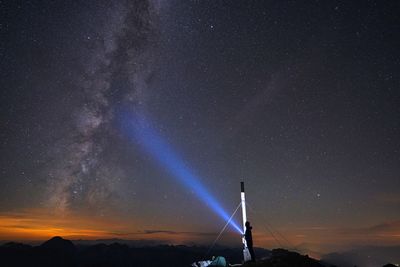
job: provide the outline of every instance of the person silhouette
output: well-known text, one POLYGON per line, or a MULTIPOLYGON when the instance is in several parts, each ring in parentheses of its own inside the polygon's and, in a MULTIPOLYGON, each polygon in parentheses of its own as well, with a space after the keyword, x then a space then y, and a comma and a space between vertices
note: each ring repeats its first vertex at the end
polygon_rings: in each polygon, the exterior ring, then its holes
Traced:
POLYGON ((245 232, 245 238, 248 249, 251 256, 251 261, 254 262, 255 262, 255 256, 253 248, 252 230, 252 226, 251 226, 249 221, 248 220, 245 224, 246 229, 245 232))

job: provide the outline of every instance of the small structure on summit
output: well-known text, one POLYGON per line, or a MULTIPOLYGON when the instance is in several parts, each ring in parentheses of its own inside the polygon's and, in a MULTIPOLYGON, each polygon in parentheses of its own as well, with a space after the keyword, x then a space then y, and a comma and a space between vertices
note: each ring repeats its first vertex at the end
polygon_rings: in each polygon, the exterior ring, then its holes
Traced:
MULTIPOLYGON (((240 206, 242 207, 242 214, 243 228, 242 232, 243 256, 243 262, 255 262, 255 256, 253 248, 252 232, 251 231, 252 228, 249 221, 247 221, 246 204, 244 182, 241 182, 241 201, 240 203, 226 224, 209 250, 210 251, 213 246, 219 238, 224 230, 231 220, 240 206)), ((191 265, 194 267, 212 267, 240 266, 240 264, 236 265, 228 265, 225 258, 221 256, 217 256, 210 260, 196 262, 191 265)))

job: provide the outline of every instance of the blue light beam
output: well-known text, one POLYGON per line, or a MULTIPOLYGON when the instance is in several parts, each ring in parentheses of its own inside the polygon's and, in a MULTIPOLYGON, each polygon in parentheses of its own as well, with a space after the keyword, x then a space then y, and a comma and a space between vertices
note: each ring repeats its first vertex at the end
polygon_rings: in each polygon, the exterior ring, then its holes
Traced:
MULTIPOLYGON (((130 141, 134 141, 141 146, 144 151, 150 155, 156 160, 174 177, 187 188, 191 190, 202 200, 211 207, 214 212, 226 222, 231 218, 218 202, 210 193, 200 181, 200 179, 184 164, 182 159, 173 150, 157 133, 151 126, 151 124, 142 117, 141 118, 134 116, 129 118, 129 116, 126 116, 122 121, 122 126, 125 132, 129 135, 130 141)), ((243 234, 242 229, 231 219, 230 224, 235 230, 241 234, 243 234)))

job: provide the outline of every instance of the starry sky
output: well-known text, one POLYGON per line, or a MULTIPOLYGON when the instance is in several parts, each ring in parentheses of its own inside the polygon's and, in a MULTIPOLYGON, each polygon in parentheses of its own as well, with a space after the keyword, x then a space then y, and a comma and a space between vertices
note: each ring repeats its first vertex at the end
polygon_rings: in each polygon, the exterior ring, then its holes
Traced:
MULTIPOLYGON (((188 188, 139 144, 144 140, 138 140, 122 124, 139 114, 148 122, 227 212, 231 214, 240 200, 240 181, 245 181, 249 209, 248 216, 253 225, 255 245, 269 248, 283 246, 318 252, 327 252, 367 244, 400 245, 400 27, 400 3, 396 1, 180 1, 171 0, 91 1, 0 1, 0 73, 1 77, 0 106, 0 240, 43 240, 54 235, 75 239, 119 238, 148 240, 156 242, 210 244, 225 223, 192 189, 188 188)), ((241 241, 233 229, 229 229, 220 242, 239 246, 241 241)))

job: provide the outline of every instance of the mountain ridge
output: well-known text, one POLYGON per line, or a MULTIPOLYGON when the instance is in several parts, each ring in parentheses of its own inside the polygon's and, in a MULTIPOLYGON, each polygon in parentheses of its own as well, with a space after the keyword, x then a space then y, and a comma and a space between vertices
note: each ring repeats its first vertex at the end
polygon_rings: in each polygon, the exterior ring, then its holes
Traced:
MULTIPOLYGON (((212 254, 205 258, 207 247, 201 246, 169 245, 162 244, 160 245, 138 247, 134 245, 130 245, 126 243, 121 239, 101 240, 105 242, 85 244, 84 240, 71 241, 58 236, 56 236, 48 240, 37 246, 33 246, 15 242, 10 242, 0 245, 0 266, 20 267, 25 266, 40 266, 44 267, 51 266, 71 267, 102 266, 146 266, 150 267, 169 266, 179 267, 190 266, 194 262, 210 258, 214 255, 223 256, 231 263, 237 263, 242 261, 242 248, 215 247, 212 254)), ((255 248, 257 258, 260 259, 255 263, 247 263, 242 266, 249 267, 297 267, 347 267, 349 263, 336 264, 337 261, 331 261, 329 258, 321 260, 314 259, 306 255, 280 248, 271 250, 259 248, 255 248)))

